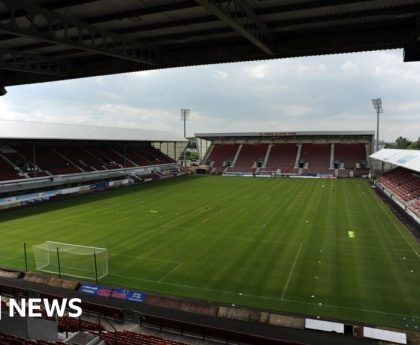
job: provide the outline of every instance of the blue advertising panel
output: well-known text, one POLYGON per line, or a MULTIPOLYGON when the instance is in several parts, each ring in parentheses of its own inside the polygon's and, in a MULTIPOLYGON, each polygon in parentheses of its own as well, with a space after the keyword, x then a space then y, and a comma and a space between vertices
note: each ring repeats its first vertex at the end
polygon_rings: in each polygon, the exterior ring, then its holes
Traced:
POLYGON ((108 182, 99 182, 93 185, 91 185, 91 190, 95 191, 99 191, 104 190, 109 188, 109 186, 108 182))
POLYGON ((123 289, 115 289, 93 284, 83 283, 85 284, 81 284, 79 291, 83 293, 93 295, 105 297, 110 297, 118 299, 131 301, 136 302, 144 302, 145 298, 145 294, 142 292, 135 291, 123 289))
POLYGON ((130 290, 126 298, 126 299, 130 301, 140 302, 144 302, 145 296, 145 294, 141 292, 131 291, 130 290))

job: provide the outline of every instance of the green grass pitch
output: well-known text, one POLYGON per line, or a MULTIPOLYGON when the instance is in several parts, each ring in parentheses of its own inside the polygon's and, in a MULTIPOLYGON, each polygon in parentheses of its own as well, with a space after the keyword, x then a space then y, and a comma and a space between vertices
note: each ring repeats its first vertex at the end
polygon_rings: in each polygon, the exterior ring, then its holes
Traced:
POLYGON ((42 243, 46 240, 109 248, 110 256, 110 273, 102 283, 232 304, 272 309, 280 311, 399 327, 420 328, 420 245, 400 223, 376 195, 366 180, 356 179, 329 180, 223 177, 185 177, 163 182, 100 193, 0 214, 0 265, 18 268, 24 267, 23 242, 29 243, 29 267, 34 270, 34 260, 30 245, 42 243))

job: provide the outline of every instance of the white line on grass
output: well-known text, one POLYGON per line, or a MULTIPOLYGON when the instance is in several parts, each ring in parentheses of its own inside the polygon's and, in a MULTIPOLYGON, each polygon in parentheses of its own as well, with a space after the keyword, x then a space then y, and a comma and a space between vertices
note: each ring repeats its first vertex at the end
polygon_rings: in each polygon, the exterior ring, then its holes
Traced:
POLYGON ((179 264, 166 274, 158 281, 161 282, 164 280, 172 274, 177 270, 183 265, 183 263, 179 263, 179 264))
POLYGON ((397 217, 388 209, 390 208, 386 208, 385 203, 377 196, 380 202, 379 203, 380 206, 385 212, 386 213, 390 214, 390 217, 392 222, 397 229, 400 234, 404 239, 409 246, 417 257, 420 259, 420 255, 413 246, 410 241, 409 241, 401 230, 400 228, 401 222, 395 218, 397 217), (397 223, 396 224, 396 219, 399 222, 397 223))
POLYGON ((296 255, 291 269, 285 286, 282 293, 281 298, 282 299, 283 299, 291 279, 295 266, 296 262, 300 252, 302 245, 302 243, 300 243, 298 250, 296 255))
POLYGON ((185 262, 178 261, 168 260, 152 258, 144 257, 141 256, 127 255, 115 253, 112 253, 109 255, 114 256, 125 257, 129 258, 133 258, 141 260, 152 261, 168 263, 182 264, 185 262))
POLYGON ((404 239, 410 247, 415 255, 420 259, 420 255, 419 254, 408 239, 404 235, 399 227, 397 225, 397 228, 400 234, 404 239))
POLYGON ((9 256, 0 255, 0 258, 8 259, 16 261, 25 261, 19 257, 15 257, 9 256))
MULTIPOLYGON (((223 293, 232 295, 236 295, 239 293, 230 292, 232 291, 214 289, 208 288, 200 287, 184 284, 171 283, 150 279, 149 279, 134 277, 123 275, 113 274, 108 275, 111 277, 115 277, 134 280, 152 283, 156 283, 168 286, 176 287, 180 287, 184 288, 197 290, 211 292, 223 293)), ((274 298, 272 299, 276 299, 278 298, 274 298)))
MULTIPOLYGON (((231 295, 238 296, 238 292, 234 292, 226 290, 222 290, 195 286, 184 284, 171 283, 148 279, 113 274, 109 276, 112 276, 127 279, 159 284, 168 286, 185 288, 189 289, 227 294, 231 295)), ((405 317, 420 318, 420 315, 413 315, 403 314, 388 312, 366 309, 356 308, 326 304, 323 304, 324 307, 340 309, 365 312, 372 313, 376 313, 393 316, 401 317, 405 317)), ((296 303, 308 305, 316 306, 319 304, 315 303, 290 299, 285 298, 273 297, 261 295, 257 295, 242 293, 242 297, 249 297, 270 300, 280 301, 292 303, 296 303)))
MULTIPOLYGON (((390 315, 400 317, 405 317, 420 318, 420 316, 403 314, 388 312, 373 310, 369 309, 357 308, 341 306, 326 304, 323 303, 322 306, 331 308, 348 310, 355 311, 359 311, 371 313, 377 313, 386 315, 390 315)), ((294 303, 309 305, 317 306, 319 304, 317 303, 308 302, 297 300, 289 299, 285 298, 287 299, 283 299, 284 301, 294 303)))

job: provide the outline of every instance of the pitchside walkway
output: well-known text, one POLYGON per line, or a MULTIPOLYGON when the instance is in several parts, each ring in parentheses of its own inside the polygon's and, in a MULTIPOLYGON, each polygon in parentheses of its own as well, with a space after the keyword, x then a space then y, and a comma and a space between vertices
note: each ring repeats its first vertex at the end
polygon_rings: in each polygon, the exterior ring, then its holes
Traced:
POLYGON ((78 292, 36 284, 17 279, 0 278, 0 285, 7 285, 17 288, 37 291, 43 294, 52 295, 71 298, 75 297, 82 298, 83 302, 97 304, 101 304, 111 307, 138 312, 148 317, 173 319, 181 321, 185 323, 214 328, 228 332, 248 334, 259 337, 276 339, 282 341, 315 345, 369 345, 378 344, 378 342, 372 340, 341 335, 314 331, 286 328, 235 320, 218 318, 202 315, 190 313, 178 310, 140 303, 110 299, 106 299, 99 297, 82 294, 78 292))

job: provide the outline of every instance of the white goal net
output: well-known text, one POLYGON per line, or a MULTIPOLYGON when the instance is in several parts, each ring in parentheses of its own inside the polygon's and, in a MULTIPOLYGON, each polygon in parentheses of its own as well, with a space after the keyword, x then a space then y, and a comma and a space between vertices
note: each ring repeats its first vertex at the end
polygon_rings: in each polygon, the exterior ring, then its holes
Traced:
POLYGON ((88 279, 100 279, 108 275, 108 250, 105 248, 101 248, 78 245, 55 242, 47 241, 42 244, 33 246, 33 251, 36 263, 36 270, 38 271, 88 279))

